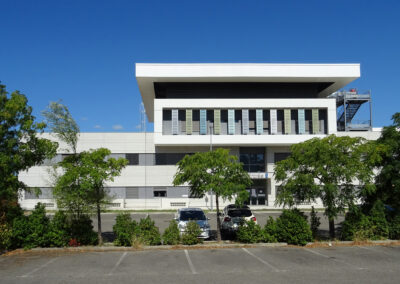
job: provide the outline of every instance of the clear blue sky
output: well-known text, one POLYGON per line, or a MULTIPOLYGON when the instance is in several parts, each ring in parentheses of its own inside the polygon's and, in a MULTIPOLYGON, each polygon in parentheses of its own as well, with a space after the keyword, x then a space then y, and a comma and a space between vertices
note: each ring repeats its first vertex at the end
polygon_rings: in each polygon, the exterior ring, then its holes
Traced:
POLYGON ((400 110, 399 86, 400 80, 400 1, 250 1, 209 1, 203 0, 163 1, 90 1, 86 0, 54 1, 32 1, 0 0, 0 79, 7 87, 8 91, 19 90, 26 95, 38 118, 42 120, 40 113, 50 101, 62 100, 67 105, 83 131, 138 131, 137 126, 140 122, 139 107, 141 101, 134 73, 134 62, 244 62, 289 63, 361 63, 361 78, 350 85, 361 90, 371 89, 373 94, 373 123, 376 127, 391 124, 390 116, 400 110))

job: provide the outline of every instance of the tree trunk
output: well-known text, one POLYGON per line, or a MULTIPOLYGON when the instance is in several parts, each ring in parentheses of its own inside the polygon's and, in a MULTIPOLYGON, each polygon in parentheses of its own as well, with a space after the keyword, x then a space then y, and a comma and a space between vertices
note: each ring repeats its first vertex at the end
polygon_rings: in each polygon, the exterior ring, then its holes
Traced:
POLYGON ((216 210, 217 226, 217 241, 220 242, 221 240, 221 224, 219 214, 219 203, 218 196, 219 198, 218 194, 215 194, 216 204, 216 210))
POLYGON ((101 203, 97 202, 97 211, 98 227, 98 241, 99 245, 102 245, 103 243, 102 235, 101 222, 101 215, 100 204, 101 203))
POLYGON ((335 231, 334 218, 330 217, 329 217, 329 229, 330 237, 332 240, 335 239, 335 231))

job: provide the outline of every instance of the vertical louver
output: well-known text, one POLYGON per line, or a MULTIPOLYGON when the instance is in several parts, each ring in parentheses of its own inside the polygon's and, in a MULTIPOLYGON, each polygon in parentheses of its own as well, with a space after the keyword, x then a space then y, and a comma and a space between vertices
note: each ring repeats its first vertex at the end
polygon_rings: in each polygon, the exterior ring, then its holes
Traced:
POLYGON ((221 131, 221 110, 217 109, 215 110, 214 111, 214 134, 215 134, 219 135, 221 131))
POLYGON ((319 110, 317 109, 312 109, 312 133, 314 134, 318 134, 319 132, 319 110))
POLYGON ((260 135, 263 134, 263 110, 261 109, 257 109, 256 112, 256 134, 260 135))
POLYGON ((186 133, 187 135, 191 135, 192 133, 192 109, 186 109, 186 133))
POLYGON ((298 124, 299 134, 305 134, 305 110, 303 109, 299 109, 298 112, 298 124))
POLYGON ((249 110, 247 109, 243 109, 242 112, 242 133, 246 135, 249 133, 249 110))
POLYGON ((291 110, 289 109, 284 109, 284 133, 287 134, 291 134, 291 110))
POLYGON ((178 110, 176 109, 172 109, 171 115, 172 123, 172 133, 173 135, 177 135, 178 133, 178 110))
POLYGON ((271 134, 277 134, 277 110, 275 109, 271 109, 270 112, 270 116, 271 130, 271 134))
POLYGON ((233 109, 229 109, 228 112, 228 134, 230 135, 234 135, 235 133, 235 114, 233 109))
POLYGON ((207 119, 206 121, 207 111, 205 109, 201 109, 200 112, 200 134, 202 135, 206 135, 207 133, 207 119))

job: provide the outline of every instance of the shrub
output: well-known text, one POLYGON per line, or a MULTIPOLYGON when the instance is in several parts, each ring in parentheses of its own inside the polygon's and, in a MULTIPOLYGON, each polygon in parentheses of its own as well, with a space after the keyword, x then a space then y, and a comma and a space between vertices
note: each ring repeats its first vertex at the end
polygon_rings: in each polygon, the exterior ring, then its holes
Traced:
POLYGON ((265 235, 263 231, 260 226, 253 221, 251 220, 252 221, 247 221, 240 225, 236 234, 236 237, 238 241, 245 243, 257 243, 263 241, 265 235))
POLYGON ((400 215, 398 215, 394 217, 390 220, 389 227, 389 235, 390 239, 400 240, 400 215))
POLYGON ((136 226, 137 228, 137 223, 133 220, 132 219, 129 213, 120 213, 116 218, 116 222, 114 226, 113 225, 113 230, 115 237, 114 244, 118 246, 131 246, 132 244, 132 238, 135 232, 136 226))
POLYGON ((275 220, 270 216, 269 217, 264 228, 264 240, 262 241, 269 243, 276 242, 278 241, 277 234, 277 224, 275 220))
POLYGON ((385 217, 385 211, 383 203, 381 201, 377 201, 372 207, 368 214, 369 215, 365 215, 359 207, 354 205, 350 206, 348 211, 345 216, 345 220, 342 225, 342 232, 341 237, 343 240, 347 240, 351 241, 354 240, 383 239, 389 237, 389 226, 385 217))
POLYGON ((4 250, 6 250, 10 248, 12 243, 12 232, 11 228, 7 222, 6 219, 5 215, 1 216, 0 217, 0 252, 4 250))
POLYGON ((201 234, 201 230, 199 226, 196 222, 192 221, 191 221, 187 223, 187 225, 185 231, 182 236, 182 243, 185 245, 194 245, 202 242, 202 239, 200 239, 197 237, 201 234))
POLYGON ((320 217, 318 217, 316 212, 313 206, 312 207, 312 208, 310 216, 310 227, 312 234, 312 235, 315 240, 318 236, 318 229, 320 225, 320 217))
POLYGON ((296 209, 290 210, 284 210, 280 217, 276 220, 277 232, 278 240, 289 244, 300 245, 305 245, 312 240, 312 233, 310 228, 307 222, 307 217, 303 213, 296 209))
POLYGON ((175 220, 171 220, 171 221, 168 228, 164 231, 163 238, 163 243, 167 245, 175 245, 179 244, 180 240, 180 234, 178 226, 176 221, 175 220))
POLYGON ((45 213, 45 207, 42 203, 38 203, 30 216, 21 216, 16 218, 13 223, 12 238, 12 246, 15 248, 22 247, 27 248, 40 247, 44 247, 48 246, 49 242, 47 237, 48 235, 50 222, 48 218, 45 213))
POLYGON ((138 228, 135 233, 137 237, 141 240, 144 245, 159 245, 161 242, 161 237, 158 229, 155 225, 154 221, 148 216, 145 218, 140 220, 138 227, 138 228))
POLYGON ((49 232, 48 232, 46 237, 48 241, 49 246, 52 247, 62 247, 67 246, 70 239, 71 231, 71 226, 66 214, 62 211, 57 211, 54 216, 50 223, 49 232))
POLYGON ((92 221, 88 215, 81 215, 77 218, 73 218, 71 221, 71 239, 76 239, 77 243, 79 243, 82 245, 96 245, 98 241, 98 237, 96 232, 93 229, 92 221))

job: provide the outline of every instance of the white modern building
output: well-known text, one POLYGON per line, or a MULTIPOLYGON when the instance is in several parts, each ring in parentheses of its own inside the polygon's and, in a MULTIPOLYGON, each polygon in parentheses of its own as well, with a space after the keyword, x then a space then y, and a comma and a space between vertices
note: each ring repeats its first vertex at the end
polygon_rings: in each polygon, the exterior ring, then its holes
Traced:
MULTIPOLYGON (((342 91, 349 83, 360 77, 360 64, 146 64, 136 64, 136 77, 149 123, 154 123, 154 133, 81 133, 78 142, 78 151, 104 147, 112 151, 112 156, 126 158, 130 163, 115 181, 107 186, 114 199, 110 207, 124 209, 168 209, 193 206, 211 209, 216 207, 214 197, 208 194, 202 198, 191 198, 189 188, 185 186, 173 187, 172 181, 177 168, 176 164, 184 155, 208 150, 218 147, 229 148, 232 154, 237 155, 253 180, 249 203, 254 208, 275 208, 274 202, 278 185, 273 178, 274 164, 288 155, 290 145, 316 137, 324 137, 330 134, 360 136, 370 139, 377 139, 380 134, 380 129, 373 129, 371 119, 361 122, 355 122, 354 118, 361 105, 371 105, 370 92, 360 93, 356 90, 342 91)), ((57 207, 51 196, 51 183, 48 172, 50 165, 62 159, 68 152, 61 150, 54 159, 20 174, 20 179, 29 186, 42 188, 41 196, 25 193, 21 196, 21 205, 26 208, 31 208, 38 202, 46 203, 48 207, 57 207)), ((44 136, 55 139, 50 133, 44 136)), ((222 204, 230 202, 221 200, 222 204)))

